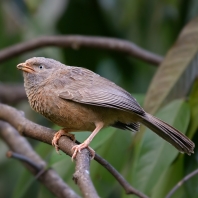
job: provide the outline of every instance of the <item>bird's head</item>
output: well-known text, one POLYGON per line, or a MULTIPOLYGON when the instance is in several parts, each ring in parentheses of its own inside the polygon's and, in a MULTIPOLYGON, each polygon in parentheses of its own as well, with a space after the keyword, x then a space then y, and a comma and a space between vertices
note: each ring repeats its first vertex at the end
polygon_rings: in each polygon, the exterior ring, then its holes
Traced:
POLYGON ((27 60, 23 63, 18 64, 17 67, 18 69, 23 71, 23 73, 25 84, 30 85, 35 85, 42 84, 42 82, 53 74, 59 69, 63 66, 61 63, 55 60, 47 58, 41 57, 34 57, 27 60))

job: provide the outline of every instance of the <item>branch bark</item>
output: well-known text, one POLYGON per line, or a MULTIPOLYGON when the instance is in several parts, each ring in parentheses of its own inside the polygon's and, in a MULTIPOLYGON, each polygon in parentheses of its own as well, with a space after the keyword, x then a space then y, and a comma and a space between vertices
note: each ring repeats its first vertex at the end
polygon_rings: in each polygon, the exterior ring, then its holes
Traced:
MULTIPOLYGON (((30 145, 25 138, 19 135, 15 128, 14 128, 6 122, 0 121, 0 135, 1 137, 11 150, 21 154, 27 157, 27 158, 31 158, 34 163, 36 163, 38 167, 42 167, 44 168, 46 167, 46 163, 36 154, 30 145)), ((56 197, 63 198, 67 197, 70 198, 79 198, 79 196, 67 185, 64 182, 59 176, 53 169, 48 169, 37 179, 50 190, 56 197)), ((33 167, 24 163, 23 163, 26 167, 32 174, 37 175, 38 171, 33 167)))
MULTIPOLYGON (((4 105, 0 103, 0 119, 4 120, 9 123, 18 130, 20 134, 46 143, 51 145, 51 142, 55 132, 54 130, 41 126, 30 121, 26 119, 23 115, 23 113, 10 106, 4 105)), ((81 152, 77 154, 76 161, 76 171, 74 175, 74 179, 76 179, 77 183, 81 189, 87 186, 89 187, 89 191, 84 190, 83 195, 85 197, 90 197, 95 193, 95 189, 93 189, 93 185, 88 174, 90 159, 89 153, 87 149, 83 149, 81 152), (84 171, 80 170, 84 169, 84 171)), ((111 173, 119 182, 123 187, 127 193, 134 194, 141 198, 147 198, 147 196, 133 188, 132 186, 130 189, 130 186, 118 172, 105 160, 100 157, 101 156, 96 155, 95 159, 111 173)), ((60 149, 68 155, 72 157, 73 151, 70 149, 76 144, 65 136, 62 136, 59 141, 59 145, 60 149)), ((93 197, 99 197, 96 193, 93 197)))
MULTIPOLYGON (((42 141, 51 145, 52 140, 55 133, 55 131, 45 127, 43 127, 32 122, 26 119, 23 115, 23 113, 11 107, 6 105, 0 104, 0 108, 1 110, 0 115, 0 119, 2 119, 8 122, 9 123, 18 130, 21 135, 27 136, 42 141)), ((74 142, 69 139, 65 137, 64 137, 59 140, 59 145, 60 149, 68 155, 72 156, 73 152, 71 149, 75 144, 74 142)), ((87 180, 86 181, 89 188, 82 191, 83 197, 88 198, 98 197, 97 193, 96 193, 95 189, 91 189, 93 186, 90 176, 86 176, 87 180)), ((77 154, 76 161, 76 166, 80 166, 78 163, 80 162, 84 164, 86 164, 86 168, 88 168, 87 165, 86 159, 90 158, 88 151, 86 154, 86 150, 81 151, 83 152, 77 154), (85 156, 87 153, 87 158, 84 158, 84 154, 85 156)), ((83 177, 79 177, 79 181, 80 182, 76 183, 79 184, 83 183, 83 181, 80 181, 81 179, 83 180, 83 177)), ((81 191, 82 189, 81 185, 79 185, 80 189, 81 191)))
POLYGON ((76 160, 76 165, 75 172, 73 176, 73 178, 75 182, 79 187, 81 191, 82 192, 83 192, 84 197, 91 198, 99 198, 99 197, 92 182, 89 182, 90 176, 90 169, 89 171, 90 164, 90 160, 89 151, 87 149, 83 151, 87 153, 86 154, 79 158, 79 156, 76 160))
POLYGON ((160 56, 143 49, 131 42, 120 39, 103 37, 86 36, 74 35, 71 35, 67 36, 45 36, 29 41, 17 44, 10 47, 8 47, 0 51, 0 62, 2 62, 13 57, 39 48, 51 46, 56 47, 71 48, 77 50, 81 48, 82 47, 90 48, 105 49, 120 52, 125 54, 155 65, 159 65, 162 61, 163 57, 160 56))

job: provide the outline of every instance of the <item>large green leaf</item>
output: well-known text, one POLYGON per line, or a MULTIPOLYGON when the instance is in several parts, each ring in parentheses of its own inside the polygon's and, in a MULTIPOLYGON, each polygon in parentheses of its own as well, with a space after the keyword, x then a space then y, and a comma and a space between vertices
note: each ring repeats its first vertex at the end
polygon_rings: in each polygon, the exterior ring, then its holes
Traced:
POLYGON ((37 197, 39 190, 39 183, 31 173, 27 170, 25 170, 19 179, 13 192, 13 197, 18 198, 24 198, 28 196, 28 197, 32 198, 37 197))
MULTIPOLYGON (((164 173, 178 154, 178 151, 164 140, 160 138, 154 133, 147 128, 143 138, 142 143, 139 149, 138 155, 136 158, 136 162, 133 166, 133 170, 131 170, 131 174, 130 179, 133 185, 138 189, 144 192, 149 195, 150 195, 154 187, 157 183, 162 174, 164 173)), ((165 121, 179 130, 185 133, 188 125, 189 124, 190 112, 188 103, 182 100, 176 100, 168 105, 158 112, 156 116, 165 121)))
MULTIPOLYGON (((163 173, 158 182, 154 188, 152 192, 151 198, 154 198, 165 197, 176 184, 184 177, 183 175, 183 171, 184 167, 183 166, 184 156, 182 155, 180 155, 168 169, 163 173)), ((173 195, 172 198, 185 197, 187 197, 184 187, 185 186, 181 186, 173 195)))
POLYGON ((189 138, 192 138, 195 132, 197 131, 198 127, 198 121, 197 123, 198 115, 198 80, 196 77, 196 79, 193 86, 189 99, 189 102, 191 110, 191 116, 190 123, 188 131, 188 134, 189 138))
MULTIPOLYGON (((189 174, 195 170, 197 169, 198 165, 198 147, 196 146, 194 152, 195 152, 194 155, 190 156, 185 156, 184 161, 184 168, 185 166, 184 172, 184 176, 188 175, 189 174)), ((185 188, 188 194, 187 197, 193 198, 197 198, 198 196, 198 190, 197 186, 198 182, 198 175, 194 175, 194 176, 187 180, 187 181, 182 185, 186 187, 185 188)), ((198 144, 198 133, 196 133, 193 138, 193 140, 195 144, 196 145, 198 144)))
POLYGON ((198 17, 188 23, 181 33, 178 39, 171 49, 170 49, 161 65, 160 66, 157 71, 148 90, 145 100, 145 108, 148 112, 153 113, 157 111, 160 107, 166 104, 170 101, 174 99, 184 97, 188 92, 194 80, 198 73, 198 66, 197 68, 198 60, 198 17))

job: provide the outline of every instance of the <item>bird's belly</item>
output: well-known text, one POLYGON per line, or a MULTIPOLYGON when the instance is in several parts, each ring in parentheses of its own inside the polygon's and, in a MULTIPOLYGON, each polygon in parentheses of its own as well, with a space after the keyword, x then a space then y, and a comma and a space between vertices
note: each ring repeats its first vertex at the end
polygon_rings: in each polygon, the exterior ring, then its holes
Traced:
POLYGON ((77 103, 70 101, 59 99, 59 100, 58 104, 57 102, 51 100, 51 103, 55 103, 50 105, 46 105, 49 107, 43 111, 43 115, 54 123, 69 130, 74 131, 93 131, 95 128, 95 122, 96 118, 94 118, 89 108, 82 104, 77 103))
POLYGON ((95 123, 99 122, 103 122, 104 126, 105 127, 111 125, 116 122, 119 121, 127 124, 132 122, 136 122, 138 121, 134 118, 137 116, 133 116, 133 114, 120 110, 104 107, 95 106, 78 103, 71 101, 64 100, 60 99, 63 100, 58 104, 54 104, 51 110, 48 107, 48 111, 44 112, 44 114, 43 115, 54 123, 67 129, 73 131, 93 131, 95 128, 95 123), (54 109, 55 105, 57 107, 54 109))
POLYGON ((52 92, 47 94, 43 91, 44 92, 37 92, 31 95, 28 94, 28 97, 31 108, 38 112, 47 118, 54 123, 71 131, 94 131, 96 122, 103 122, 104 126, 114 125, 113 124, 118 121, 126 123, 136 122, 136 116, 134 116, 130 113, 121 110, 105 107, 101 107, 92 105, 88 105, 67 100, 62 99, 57 96, 52 92))

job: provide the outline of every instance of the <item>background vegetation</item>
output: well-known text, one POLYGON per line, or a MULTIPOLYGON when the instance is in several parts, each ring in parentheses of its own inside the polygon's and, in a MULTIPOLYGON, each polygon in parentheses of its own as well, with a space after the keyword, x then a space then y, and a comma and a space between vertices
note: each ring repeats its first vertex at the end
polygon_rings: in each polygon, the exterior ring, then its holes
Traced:
MULTIPOLYGON (((50 0, 34 1, 10 0, 8 1, 0 1, 0 49, 4 48, 23 41, 27 41, 42 35, 75 34, 121 38, 133 42, 147 50, 166 57, 160 67, 166 68, 169 63, 169 70, 167 74, 163 69, 159 69, 157 75, 165 76, 165 81, 173 83, 171 85, 162 83, 162 78, 152 79, 158 67, 117 52, 85 48, 77 50, 54 48, 44 48, 18 56, 0 63, 0 84, 8 83, 17 84, 23 82, 21 72, 17 71, 16 65, 33 56, 42 56, 56 59, 68 65, 80 66, 90 69, 115 82, 129 91, 148 110, 188 135, 198 145, 197 123, 198 115, 197 86, 196 76, 198 65, 198 37, 189 37, 174 45, 181 31, 187 23, 198 15, 198 1, 194 0, 184 1, 186 0, 175 1, 171 0, 163 1, 154 0, 150 1, 140 0, 133 1, 119 0, 62 0, 56 1, 50 0), (152 99, 153 93, 150 87, 155 87, 156 93, 161 90, 166 92, 166 96, 156 95, 152 99), (174 68, 175 60, 179 60, 182 66, 175 71, 174 68), (153 103, 160 104, 153 110, 148 104, 153 103), (189 57, 188 63, 183 58, 189 57), (181 48, 183 46, 188 46, 188 49, 181 48), (163 99, 158 103, 158 97, 163 99), (174 54, 171 58, 170 52, 174 54)), ((174 185, 186 175, 196 169, 198 165, 198 151, 196 146, 194 155, 190 156, 180 154, 170 145, 147 129, 136 134, 111 128, 106 128, 93 141, 91 145, 101 156, 107 160, 136 188, 151 197, 156 198, 164 197, 171 190, 174 185)), ((54 197, 38 182, 31 175, 19 162, 12 159, 8 160, 5 156, 7 148, 3 141, 0 141, 0 197, 54 197)), ((72 176, 74 169, 74 165, 69 157, 64 155, 57 155, 53 147, 37 141, 29 140, 35 149, 49 165, 54 168, 69 185, 79 193, 78 187, 73 183, 72 176)), ((100 165, 92 160, 91 165, 91 176, 98 192, 101 197, 132 197, 132 195, 126 195, 115 179, 100 165)), ((198 176, 195 176, 180 187, 172 197, 198 197, 198 176)), ((26 100, 19 102, 14 106, 18 109, 25 111, 26 117, 39 124, 58 129, 53 124, 31 110, 26 100)), ((75 135, 78 141, 82 141, 90 134, 86 132, 75 135)), ((198 19, 187 29, 198 34, 198 30, 192 29, 198 27, 198 19)))

